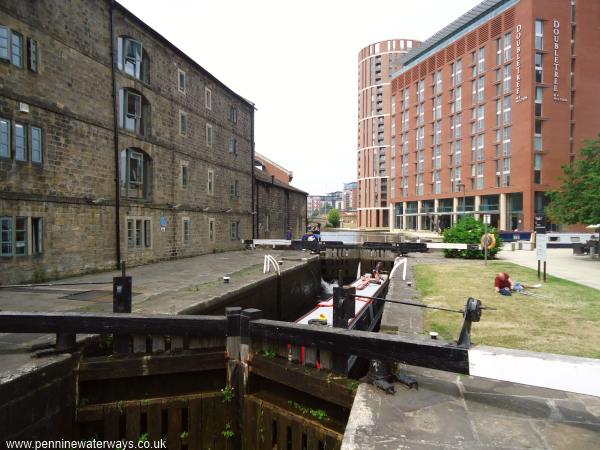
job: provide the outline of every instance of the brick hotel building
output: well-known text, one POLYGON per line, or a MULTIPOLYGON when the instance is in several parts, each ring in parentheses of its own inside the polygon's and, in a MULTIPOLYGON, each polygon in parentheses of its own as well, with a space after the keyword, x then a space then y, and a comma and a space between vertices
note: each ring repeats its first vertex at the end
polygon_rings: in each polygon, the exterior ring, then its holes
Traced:
POLYGON ((575 159, 586 138, 595 138, 600 130, 600 115, 594 106, 600 105, 600 21, 600 0, 486 0, 408 53, 391 84, 391 109, 390 212, 394 217, 391 229, 433 229, 450 226, 463 214, 489 214, 493 225, 502 230, 533 230, 535 215, 543 214, 546 203, 544 193, 559 187, 562 167, 575 159))
POLYGON ((402 57, 418 43, 417 41, 399 39, 379 42, 366 47, 359 52, 358 59, 358 146, 357 157, 358 199, 358 225, 363 228, 374 228, 389 227, 389 178, 390 144, 392 124, 391 119, 390 91, 392 75, 400 69, 402 57))

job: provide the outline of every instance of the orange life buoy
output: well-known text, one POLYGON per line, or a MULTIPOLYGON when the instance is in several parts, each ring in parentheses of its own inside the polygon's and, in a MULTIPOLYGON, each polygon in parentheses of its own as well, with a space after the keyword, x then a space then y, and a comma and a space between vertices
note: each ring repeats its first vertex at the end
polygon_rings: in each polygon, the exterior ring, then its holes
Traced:
POLYGON ((486 248, 486 246, 488 250, 494 248, 496 245, 496 240, 495 235, 490 233, 485 233, 481 238, 480 242, 482 247, 486 248))

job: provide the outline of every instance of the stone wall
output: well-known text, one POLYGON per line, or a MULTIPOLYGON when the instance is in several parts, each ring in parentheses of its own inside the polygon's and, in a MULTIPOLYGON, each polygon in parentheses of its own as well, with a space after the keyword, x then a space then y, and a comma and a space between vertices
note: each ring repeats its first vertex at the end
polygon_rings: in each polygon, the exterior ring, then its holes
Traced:
POLYGON ((252 238, 252 125, 253 107, 125 9, 117 5, 114 15, 115 37, 129 37, 142 43, 144 62, 148 75, 138 79, 120 70, 115 71, 116 92, 126 88, 141 95, 149 107, 147 132, 137 133, 119 128, 117 135, 118 160, 125 149, 134 149, 148 158, 143 177, 149 184, 142 198, 130 198, 123 188, 120 194, 120 245, 116 239, 116 179, 121 177, 115 161, 115 138, 111 62, 110 1, 75 0, 68 2, 6 0, 0 6, 0 24, 23 36, 23 68, 0 59, 0 119, 11 121, 11 156, 0 160, 0 217, 13 219, 13 241, 16 217, 27 217, 27 255, 1 255, 0 283, 52 278, 116 267, 118 245, 123 259, 132 265, 173 258, 241 248, 241 240, 252 238), (16 161, 15 124, 42 129, 42 163, 31 162, 31 148, 28 162, 16 161), (128 220, 149 221, 141 240, 149 236, 147 245, 133 245, 128 237, 128 220), (32 250, 32 218, 42 218, 42 251, 37 253, 32 250), (29 70, 28 38, 38 42, 38 72, 29 70), (179 71, 185 72, 187 79, 185 93, 179 89, 179 71), (180 112, 187 116, 187 132, 180 133, 180 112), (206 141, 208 125, 212 127, 212 146, 206 141), (238 223, 238 236, 232 236, 232 223, 238 223), (207 88, 211 97, 210 109, 205 105, 207 88), (184 238, 184 221, 189 222, 189 232, 184 238), (187 184, 183 179, 183 166, 187 169, 187 184), (212 175, 212 190, 208 187, 209 171, 212 175), (231 120, 230 109, 236 110, 235 120, 231 120), (231 139, 235 139, 235 152, 230 147, 231 139), (231 186, 237 184, 237 192, 231 193, 231 186))
MULTIPOLYGON (((63 439, 67 440, 74 438, 76 397, 75 380, 73 373, 74 363, 71 355, 60 355, 55 357, 45 358, 37 361, 33 360, 27 367, 22 367, 19 372, 15 372, 14 378, 0 378, 0 440, 4 445, 4 440, 42 440, 63 439)), ((4 356, 5 361, 10 365, 10 356, 4 356)))
POLYGON ((257 176, 255 188, 256 189, 255 200, 257 216, 257 224, 255 228, 257 231, 256 237, 260 239, 284 239, 288 226, 292 228, 292 234, 294 239, 300 239, 305 232, 306 222, 306 200, 307 194, 294 188, 282 185, 277 181, 267 181, 257 176))

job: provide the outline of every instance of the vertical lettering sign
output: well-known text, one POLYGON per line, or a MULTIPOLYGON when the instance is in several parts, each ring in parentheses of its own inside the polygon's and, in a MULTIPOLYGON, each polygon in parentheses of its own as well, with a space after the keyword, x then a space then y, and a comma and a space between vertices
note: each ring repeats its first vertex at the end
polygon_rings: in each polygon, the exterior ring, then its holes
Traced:
POLYGON ((515 63, 516 71, 515 94, 515 102, 518 103, 522 102, 528 99, 528 96, 521 96, 521 49, 522 29, 522 25, 518 24, 516 28, 515 39, 516 52, 515 63))
POLYGON ((560 96, 559 91, 559 79, 560 81, 559 72, 560 64, 559 55, 560 33, 560 21, 555 19, 553 21, 553 98, 555 102, 567 102, 567 99, 560 96))

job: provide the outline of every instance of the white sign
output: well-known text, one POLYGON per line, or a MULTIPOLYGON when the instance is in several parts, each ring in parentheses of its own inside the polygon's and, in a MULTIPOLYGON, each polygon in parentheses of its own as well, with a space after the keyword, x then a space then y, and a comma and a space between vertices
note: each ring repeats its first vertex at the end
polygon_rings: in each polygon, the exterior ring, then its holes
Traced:
POLYGON ((515 66, 516 70, 515 93, 515 98, 516 103, 520 103, 527 100, 529 96, 521 96, 521 53, 522 31, 522 25, 518 24, 516 28, 515 39, 516 49, 515 66))
POLYGON ((559 91, 559 70, 560 66, 559 55, 560 31, 560 21, 556 20, 553 20, 553 98, 555 102, 566 102, 569 100, 560 96, 559 91))
POLYGON ((537 234, 536 239, 536 259, 539 261, 547 261, 547 235, 545 234, 537 234))
POLYGON ((491 215, 489 214, 484 214, 484 223, 488 225, 492 224, 491 223, 491 215))

